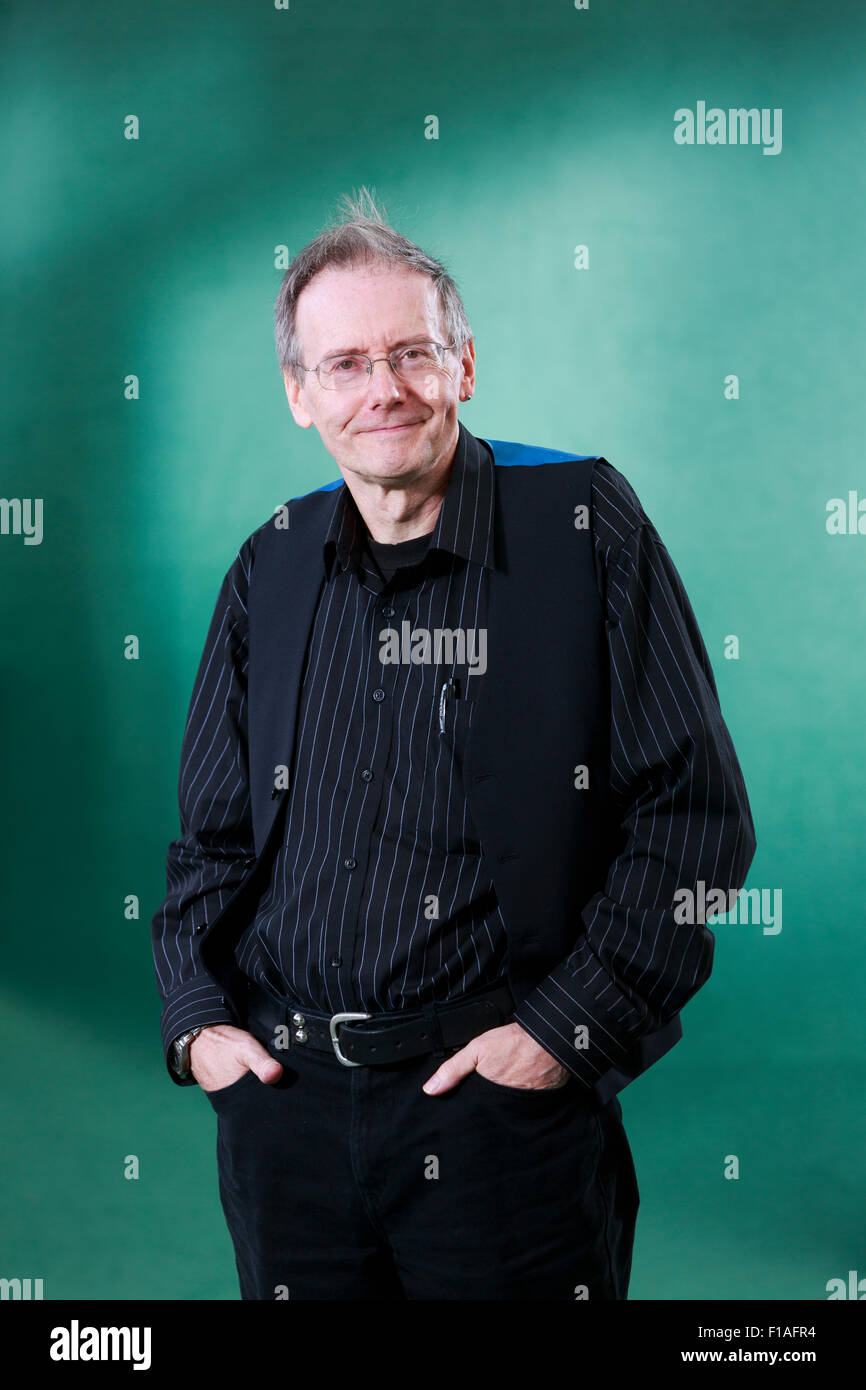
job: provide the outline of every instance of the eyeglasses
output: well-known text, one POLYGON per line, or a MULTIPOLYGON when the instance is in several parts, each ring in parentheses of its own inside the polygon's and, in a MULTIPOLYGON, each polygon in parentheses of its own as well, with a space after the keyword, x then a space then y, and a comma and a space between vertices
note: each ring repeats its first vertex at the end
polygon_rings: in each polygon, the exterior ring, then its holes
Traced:
POLYGON ((365 354, 343 354, 326 357, 313 368, 305 368, 298 362, 298 366, 303 372, 314 371, 320 384, 324 389, 345 390, 365 385, 372 373, 374 362, 387 360, 398 377, 410 383, 418 382, 432 369, 441 369, 444 365, 445 355, 454 344, 443 345, 432 341, 424 340, 406 345, 392 351, 387 357, 372 359, 365 354))

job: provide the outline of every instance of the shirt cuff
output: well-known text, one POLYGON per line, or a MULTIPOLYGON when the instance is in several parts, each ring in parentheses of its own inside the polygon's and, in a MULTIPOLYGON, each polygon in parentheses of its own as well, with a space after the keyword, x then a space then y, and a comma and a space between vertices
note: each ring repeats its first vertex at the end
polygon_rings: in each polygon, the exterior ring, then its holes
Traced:
POLYGON ((216 1023, 225 1023, 238 1026, 237 1021, 218 985, 210 975, 199 975, 179 986, 166 997, 163 1006, 161 1021, 162 1042, 166 1066, 170 1077, 177 1085, 190 1085, 197 1084, 193 1075, 183 1080, 177 1076, 171 1065, 171 1051, 174 1040, 183 1033, 195 1027, 216 1023))
POLYGON ((560 964, 514 1009, 513 1019, 553 1056, 587 1089, 591 1089, 601 1076, 620 1063, 635 1045, 635 1037, 624 1038, 610 1030, 616 1026, 608 1016, 603 1020, 598 1016, 598 1000, 581 989, 568 969, 560 964))

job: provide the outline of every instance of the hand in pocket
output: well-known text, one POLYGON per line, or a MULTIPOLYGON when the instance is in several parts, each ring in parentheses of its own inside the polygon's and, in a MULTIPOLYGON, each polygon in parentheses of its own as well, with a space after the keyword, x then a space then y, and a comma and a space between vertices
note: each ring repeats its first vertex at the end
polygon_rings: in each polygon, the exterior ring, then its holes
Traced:
POLYGON ((282 1074, 283 1068, 251 1033, 228 1024, 214 1024, 206 1027, 190 1044, 189 1055, 191 1073, 204 1092, 211 1092, 226 1088, 241 1078, 248 1070, 254 1071, 263 1084, 273 1084, 282 1074))

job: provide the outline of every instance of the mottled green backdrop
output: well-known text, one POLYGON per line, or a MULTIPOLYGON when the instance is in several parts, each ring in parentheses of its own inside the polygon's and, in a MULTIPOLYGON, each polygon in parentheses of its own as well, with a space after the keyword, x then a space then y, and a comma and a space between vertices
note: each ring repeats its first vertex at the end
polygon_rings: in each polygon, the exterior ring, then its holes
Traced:
POLYGON ((217 1197, 214 1114, 200 1091, 173 1087, 163 1069, 148 923, 163 894, 165 846, 177 833, 176 780, 186 704, 220 580, 244 538, 282 501, 339 475, 315 432, 298 430, 288 410, 271 339, 280 246, 294 254, 334 213, 340 193, 372 184, 396 226, 443 260, 460 285, 476 340, 478 390, 461 417, 474 434, 605 456, 631 480, 678 566, 700 622, 752 803, 759 847, 746 886, 783 891, 782 931, 719 923, 713 977, 684 1011, 684 1041, 621 1096, 641 1191, 631 1298, 826 1298, 827 1280, 866 1268, 864 1229, 864 649, 866 534, 828 535, 827 502, 864 495, 864 8, 853 0, 739 0, 726 4, 482 0, 411 7, 397 0, 185 3, 19 3, 5 9, 2 101, 5 499, 44 499, 41 543, 2 533, 3 920, 0 1277, 43 1278, 46 1298, 237 1298, 232 1251, 217 1197), (675 143, 675 111, 699 105, 783 111, 782 147, 675 143), (124 659, 127 635, 140 639, 139 660, 124 659), (723 1177, 727 1156, 739 1157, 739 1179, 723 1177), (140 1161, 138 1180, 123 1177, 128 1154, 140 1161), (139 378, 140 398, 125 399, 127 376, 139 378), (123 134, 130 114, 141 122, 137 141, 123 134))

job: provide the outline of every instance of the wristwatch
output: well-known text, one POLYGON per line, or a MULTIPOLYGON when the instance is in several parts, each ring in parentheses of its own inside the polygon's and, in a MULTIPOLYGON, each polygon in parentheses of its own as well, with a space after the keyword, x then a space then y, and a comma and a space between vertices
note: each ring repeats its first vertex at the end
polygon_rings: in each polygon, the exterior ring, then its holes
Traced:
POLYGON ((190 1074, 189 1049, 190 1042, 208 1025, 202 1025, 185 1032, 173 1041, 170 1056, 172 1069, 181 1080, 187 1079, 190 1074))

